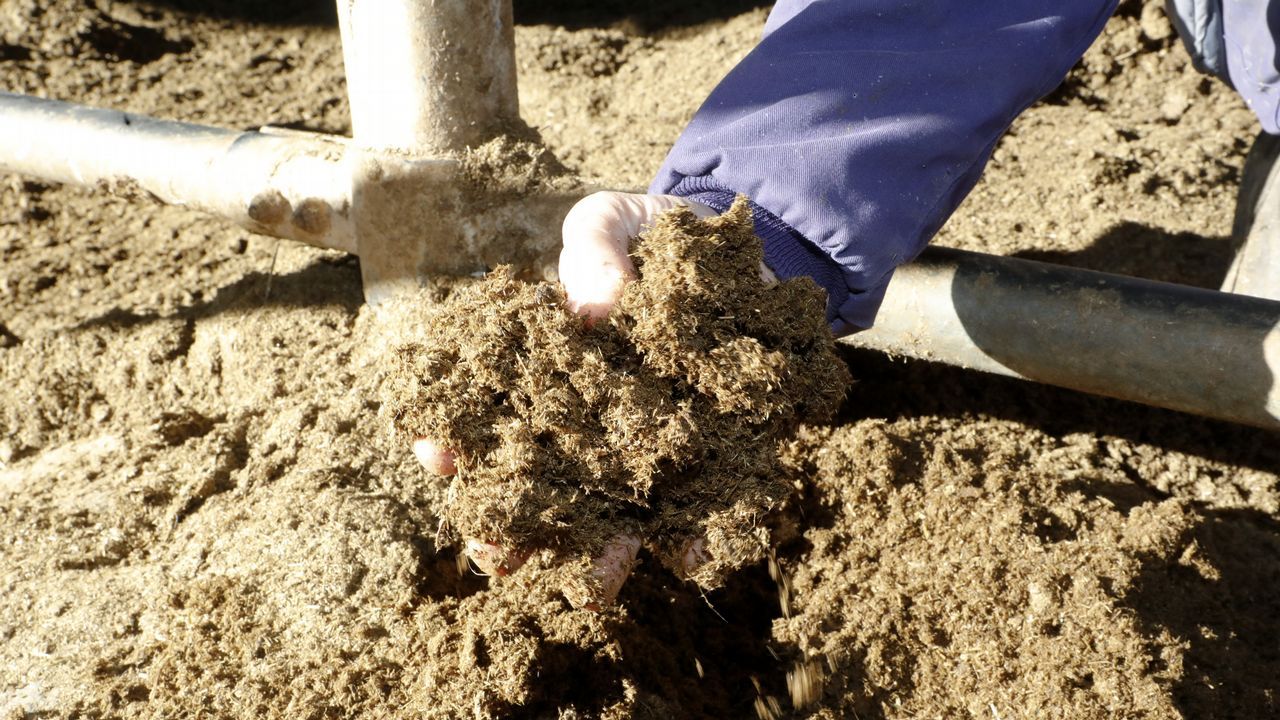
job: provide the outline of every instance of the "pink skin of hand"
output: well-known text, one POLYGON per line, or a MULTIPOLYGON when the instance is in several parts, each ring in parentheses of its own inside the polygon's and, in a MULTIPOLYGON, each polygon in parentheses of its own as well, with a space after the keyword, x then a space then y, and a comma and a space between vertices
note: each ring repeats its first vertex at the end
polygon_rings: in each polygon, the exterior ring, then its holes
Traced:
MULTIPOLYGON (((699 217, 714 217, 717 213, 710 207, 675 196, 633 194, 617 192, 598 192, 581 199, 567 214, 562 227, 563 245, 559 261, 559 276, 566 293, 568 307, 593 322, 605 318, 619 298, 626 283, 636 278, 635 268, 628 254, 629 242, 660 213, 678 206, 688 207, 699 217)), ((642 540, 634 535, 620 534, 611 540, 593 564, 592 573, 600 590, 600 597, 587 599, 580 604, 585 608, 595 610, 612 604, 634 565, 642 540)), ((528 559, 528 554, 506 549, 479 539, 465 539, 465 552, 480 573, 503 577, 515 571, 528 559)), ((414 441, 413 452, 424 467, 432 473, 446 476, 455 473, 454 453, 429 439, 424 438, 414 441)), ((681 558, 686 574, 690 574, 708 560, 704 539, 691 540, 681 558)), ((768 282, 777 282, 772 272, 762 264, 761 275, 768 282)))

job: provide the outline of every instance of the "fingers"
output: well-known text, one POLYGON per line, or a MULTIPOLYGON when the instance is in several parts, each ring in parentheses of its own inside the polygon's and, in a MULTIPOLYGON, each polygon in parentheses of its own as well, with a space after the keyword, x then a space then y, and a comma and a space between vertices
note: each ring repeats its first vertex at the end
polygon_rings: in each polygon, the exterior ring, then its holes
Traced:
POLYGON ((657 548, 656 552, 661 562, 677 576, 683 580, 691 582, 706 590, 722 586, 726 573, 732 568, 732 563, 726 563, 722 554, 725 548, 717 547, 713 550, 713 544, 705 535, 694 538, 686 539, 683 543, 657 548))
MULTIPOLYGON (((565 594, 576 607, 597 611, 614 603, 620 590, 634 566, 641 543, 638 537, 620 534, 608 542, 599 556, 592 561, 588 574, 581 582, 565 588, 565 594)), ((480 573, 488 576, 505 577, 519 570, 529 558, 528 554, 512 551, 497 545, 474 539, 467 539, 464 544, 464 552, 480 573)))
MULTIPOLYGON (((642 540, 632 535, 618 535, 608 542, 598 557, 591 562, 586 576, 565 586, 564 592, 571 604, 577 607, 597 612, 614 604, 621 589, 634 568, 642 540)), ((529 554, 509 550, 500 546, 471 538, 464 542, 464 553, 480 574, 488 576, 505 577, 519 570, 529 559, 529 554)), ((683 578, 691 579, 712 560, 705 538, 700 537, 686 543, 677 559, 677 571, 683 578)))
POLYGON ((626 193, 600 192, 587 196, 573 207, 566 216, 562 228, 563 245, 559 266, 560 279, 565 289, 570 310, 587 316, 590 321, 605 317, 620 295, 624 284, 635 277, 634 266, 627 253, 631 227, 638 229, 640 220, 636 204, 626 193))
MULTIPOLYGON (((500 546, 470 538, 464 541, 464 554, 481 574, 491 576, 506 576, 518 570, 528 559, 528 555, 508 550, 500 546)), ((412 444, 412 451, 419 461, 428 471, 441 476, 449 476, 456 473, 455 456, 452 451, 427 438, 420 438, 412 444)))
MULTIPOLYGON (((618 535, 607 543, 599 556, 590 563, 586 576, 572 581, 563 588, 566 598, 576 607, 597 612, 615 603, 618 594, 634 566, 641 543, 640 538, 629 535, 618 535)), ((504 577, 518 571, 529 558, 528 554, 511 551, 497 545, 474 539, 466 539, 464 552, 479 573, 488 576, 504 577)))
MULTIPOLYGON (((500 546, 471 538, 464 540, 464 554, 481 574, 489 576, 506 576, 518 570, 528 559, 528 555, 506 549, 500 546)), ((452 451, 427 438, 420 438, 413 443, 412 450, 419 461, 428 471, 441 476, 450 476, 456 472, 455 455, 452 451)))
MULTIPOLYGON (((576 606, 596 610, 612 604, 633 567, 640 545, 640 540, 633 536, 620 535, 607 543, 601 555, 594 560, 583 587, 572 600, 576 606)), ((529 554, 472 538, 464 540, 464 554, 479 573, 488 576, 504 577, 515 572, 527 562, 529 554)), ((447 476, 456 473, 453 452, 430 439, 420 438, 412 444, 413 453, 427 470, 438 475, 447 476)))
POLYGON ((618 594, 634 566, 641 542, 637 536, 619 534, 607 543, 600 554, 591 563, 586 577, 573 581, 562 589, 569 602, 576 607, 594 611, 599 611, 615 602, 618 594))
POLYGON ((412 451, 419 461, 428 471, 440 476, 449 476, 456 473, 455 456, 452 451, 427 438, 419 438, 412 444, 412 451))
POLYGON ((630 535, 619 535, 609 542, 600 556, 595 560, 592 573, 598 584, 599 594, 594 603, 588 603, 587 608, 598 610, 602 606, 610 605, 614 603, 621 588, 633 569, 641 543, 640 538, 630 535))
POLYGON ((760 277, 767 287, 778 284, 778 279, 775 273, 762 261, 760 265, 760 277))
POLYGON ((711 560, 711 556, 706 548, 706 538, 700 537, 687 543, 678 559, 679 569, 685 578, 691 577, 703 566, 711 560))
POLYGON ((464 552, 480 573, 489 576, 504 577, 517 571, 528 559, 528 555, 508 550, 500 546, 475 539, 467 539, 464 543, 464 552))
POLYGON ((613 192, 597 192, 582 199, 567 214, 562 227, 563 243, 559 266, 559 277, 565 289, 570 309, 586 316, 590 322, 605 317, 620 296, 624 285, 636 276, 635 268, 628 254, 630 240, 659 213, 680 205, 689 206, 700 218, 716 215, 714 210, 702 204, 667 195, 648 195, 613 192))

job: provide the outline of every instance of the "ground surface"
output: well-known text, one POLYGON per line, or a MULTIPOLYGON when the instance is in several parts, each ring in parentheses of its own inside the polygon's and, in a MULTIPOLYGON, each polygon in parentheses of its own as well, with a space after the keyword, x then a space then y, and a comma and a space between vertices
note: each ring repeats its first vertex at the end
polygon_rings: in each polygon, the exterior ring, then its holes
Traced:
MULTIPOLYGON (((647 558, 611 614, 572 613, 531 567, 500 583, 457 573, 452 549, 434 547, 442 484, 423 475, 374 402, 384 349, 360 305, 359 272, 353 259, 250 235, 193 214, 10 177, 0 184, 0 717, 248 717, 593 717, 745 717, 756 712, 837 717, 1259 718, 1280 715, 1280 445, 1274 434, 937 367, 850 353, 855 384, 836 427, 810 430, 785 454, 800 496, 775 523, 780 587, 765 568, 749 569, 706 598, 647 558)), ((942 233, 939 243, 1214 287, 1227 269, 1233 192, 1255 122, 1228 89, 1192 70, 1155 3, 1129 3, 1061 89, 1020 119, 998 149, 986 178, 942 233)), ((237 128, 273 123, 343 133, 349 125, 337 33, 327 2, 8 0, 0 8, 0 88, 237 128)), ((747 2, 650 4, 640 16, 615 3, 516 3, 524 115, 568 166, 611 187, 641 187, 703 95, 758 36, 766 11, 747 2)))

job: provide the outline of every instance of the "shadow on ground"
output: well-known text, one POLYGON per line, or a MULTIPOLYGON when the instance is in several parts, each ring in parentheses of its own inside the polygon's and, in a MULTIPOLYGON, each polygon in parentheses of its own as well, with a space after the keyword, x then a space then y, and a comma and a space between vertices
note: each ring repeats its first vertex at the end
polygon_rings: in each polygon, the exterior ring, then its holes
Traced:
POLYGON ((659 698, 674 702, 668 707, 645 708, 651 717, 669 717, 676 707, 684 717, 753 717, 752 707, 757 694, 753 681, 759 682, 761 694, 785 697, 784 666, 767 645, 773 620, 780 615, 777 587, 763 566, 750 566, 728 576, 724 587, 703 595, 692 583, 681 582, 646 553, 641 555, 641 566, 624 587, 620 599, 630 617, 613 628, 624 650, 626 676, 634 679, 637 686, 659 698))
POLYGON ((156 314, 135 312, 125 308, 115 308, 97 317, 88 319, 73 326, 76 330, 107 326, 125 327, 143 325, 176 317, 189 320, 197 320, 228 313, 245 314, 269 308, 313 308, 336 305, 355 315, 364 301, 358 263, 354 256, 321 257, 297 272, 278 274, 250 272, 235 282, 217 289, 209 299, 181 308, 175 313, 156 314))
POLYGON ((924 361, 893 359, 875 351, 841 348, 856 381, 846 401, 845 421, 860 417, 894 419, 935 415, 958 418, 989 417, 1020 422, 1056 437, 1078 432, 1113 436, 1159 448, 1272 473, 1280 473, 1280 445, 1274 432, 1147 406, 924 361))
POLYGON ((161 8, 198 16, 263 24, 296 26, 304 25, 337 26, 336 0, 275 0, 267 3, 257 0, 136 0, 133 4, 142 7, 161 8))
MULTIPOLYGON (((1056 436, 1079 432, 1111 435, 1161 448, 1270 472, 1280 472, 1280 445, 1274 432, 1108 398, 922 361, 892 360, 877 352, 844 348, 857 380, 848 404, 858 413, 889 418, 936 414, 958 417, 987 416, 1022 422, 1056 436)), ((1230 238, 1206 238, 1186 233, 1169 233, 1151 226, 1126 222, 1116 225, 1081 251, 1025 251, 1016 257, 1159 281, 1216 289, 1227 273, 1234 251, 1230 238)), ((985 315, 993 306, 989 290, 977 283, 974 288, 953 299, 962 317, 985 315)), ((1258 373, 1270 373, 1260 354, 1258 373)), ((983 349, 998 357, 998 346, 983 349)))
MULTIPOLYGON (((1117 599, 1134 617, 1146 636, 1162 645, 1183 644, 1186 648, 1180 667, 1166 667, 1158 656, 1150 672, 1173 676, 1172 700, 1187 718, 1280 717, 1280 567, 1280 522, 1267 513, 1252 509, 1211 507, 1189 498, 1189 487, 1178 492, 1189 520, 1170 546, 1179 550, 1140 556, 1142 567, 1130 590, 1117 599)), ((845 349, 857 381, 847 401, 843 422, 868 417, 895 420, 914 417, 993 418, 1021 423, 1058 438, 1075 432, 1094 436, 1107 453, 1108 437, 1153 446, 1155 455, 1176 452, 1269 473, 1280 473, 1280 443, 1272 432, 925 362, 895 360, 871 351, 845 349)), ((1087 496, 1105 498, 1123 512, 1169 498, 1126 463, 1130 483, 1081 480, 1066 486, 1087 496)))
POLYGON ((1210 289, 1220 288, 1233 258, 1234 248, 1229 237, 1208 238, 1190 233, 1171 233, 1159 228, 1127 221, 1112 227, 1089 246, 1079 251, 1031 250, 1015 253, 1015 257, 1158 281, 1175 283, 1210 289))
POLYGON ((1149 559, 1124 601, 1152 638, 1165 631, 1188 646, 1181 679, 1174 684, 1173 700, 1188 718, 1277 717, 1280 713, 1280 593, 1280 525, 1270 516, 1251 510, 1201 510, 1198 524, 1186 531, 1177 544, 1188 549, 1178 558, 1149 559))
POLYGON ((727 19, 755 9, 773 5, 767 0, 660 0, 644 3, 636 3, 623 0, 558 0, 554 2, 542 2, 538 0, 514 0, 515 22, 522 25, 544 24, 564 26, 571 29, 590 27, 612 27, 634 34, 646 34, 679 29, 727 19))

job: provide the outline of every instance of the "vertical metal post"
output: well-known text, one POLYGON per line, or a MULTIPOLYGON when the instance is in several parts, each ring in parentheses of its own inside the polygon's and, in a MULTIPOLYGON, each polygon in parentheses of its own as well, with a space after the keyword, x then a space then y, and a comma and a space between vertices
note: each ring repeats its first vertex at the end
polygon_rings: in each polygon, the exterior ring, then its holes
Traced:
POLYGON ((354 136, 360 147, 426 156, 451 154, 484 142, 519 120, 511 0, 337 0, 354 136))
POLYGON ((1245 163, 1240 186, 1232 235, 1238 251, 1220 289, 1226 292, 1280 301, 1280 161, 1280 138, 1263 132, 1257 137, 1245 163))
POLYGON ((337 0, 355 144, 352 197, 353 212, 366 297, 373 304, 416 287, 422 274, 467 272, 458 220, 465 210, 456 182, 456 158, 465 148, 481 144, 519 122, 511 0, 337 0))

